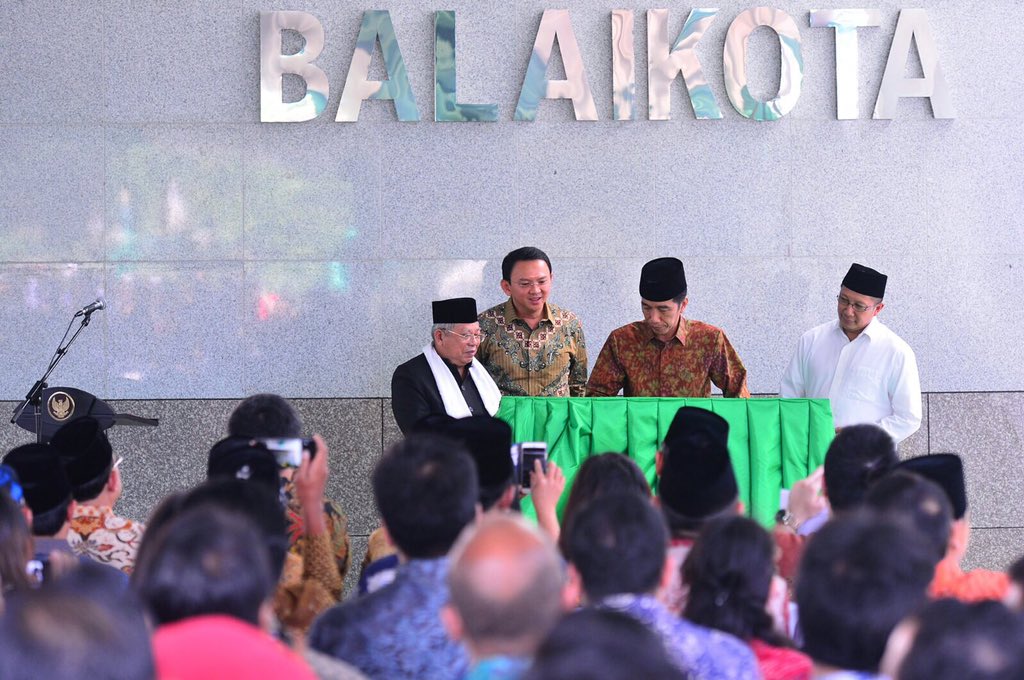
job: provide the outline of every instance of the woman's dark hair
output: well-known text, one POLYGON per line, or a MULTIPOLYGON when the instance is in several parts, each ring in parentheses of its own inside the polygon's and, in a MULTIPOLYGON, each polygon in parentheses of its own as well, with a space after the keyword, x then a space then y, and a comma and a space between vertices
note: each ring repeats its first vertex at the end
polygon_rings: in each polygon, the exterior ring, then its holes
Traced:
POLYGON ((745 517, 735 516, 710 521, 698 536, 682 567, 682 580, 690 589, 683 614, 686 619, 703 626, 727 632, 745 641, 756 639, 778 646, 787 645, 784 637, 774 631, 772 618, 766 610, 774 569, 774 542, 769 533, 756 522, 745 517))
MULTIPOLYGON (((584 505, 595 498, 626 492, 636 493, 650 498, 651 492, 648 482, 643 473, 634 461, 624 454, 609 452, 588 457, 582 464, 574 480, 563 512, 561 524, 563 528, 568 527, 570 521, 584 505)), ((567 549, 567 532, 562 530, 559 541, 559 547, 564 556, 567 549)))
POLYGON ((26 571, 26 564, 32 557, 31 548, 32 542, 30 529, 22 512, 20 505, 11 498, 6 489, 0 489, 0 585, 4 592, 24 588, 30 584, 26 571))

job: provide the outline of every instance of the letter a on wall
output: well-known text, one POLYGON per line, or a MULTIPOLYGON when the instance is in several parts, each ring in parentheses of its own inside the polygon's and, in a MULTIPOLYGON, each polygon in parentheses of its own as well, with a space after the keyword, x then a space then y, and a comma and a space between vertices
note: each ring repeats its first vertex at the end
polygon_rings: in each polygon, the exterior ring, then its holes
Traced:
POLYGON ((874 119, 894 119, 900 97, 926 97, 930 99, 934 117, 940 119, 950 119, 955 118, 950 92, 939 64, 935 39, 931 31, 925 11, 921 9, 906 9, 900 13, 875 107, 874 119), (923 78, 903 78, 912 40, 916 43, 923 74, 923 78))
POLYGON ((581 55, 572 27, 568 10, 544 10, 514 117, 515 121, 535 121, 540 98, 567 98, 572 100, 576 119, 590 121, 597 120, 596 106, 586 78, 581 55), (555 41, 559 44, 567 80, 551 81, 545 77, 555 41))
POLYGON ((398 120, 405 122, 419 121, 419 114, 390 14, 387 10, 370 10, 364 12, 353 56, 339 106, 336 121, 343 122, 357 122, 362 101, 366 99, 393 100, 398 120), (387 81, 373 81, 368 78, 370 65, 375 41, 379 41, 388 77, 387 81))

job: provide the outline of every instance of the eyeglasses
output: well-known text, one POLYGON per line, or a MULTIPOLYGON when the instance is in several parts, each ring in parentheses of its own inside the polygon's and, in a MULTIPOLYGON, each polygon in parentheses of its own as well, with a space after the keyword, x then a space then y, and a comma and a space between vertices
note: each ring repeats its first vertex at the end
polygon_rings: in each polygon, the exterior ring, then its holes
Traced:
POLYGON ((483 336, 481 333, 463 334, 452 331, 446 329, 442 329, 443 331, 452 335, 456 336, 465 342, 469 342, 471 339, 476 341, 478 343, 482 342, 483 336))
POLYGON ((119 456, 113 464, 112 466, 112 470, 114 470, 118 469, 120 465, 123 461, 123 456, 119 456))
POLYGON ((868 306, 858 303, 853 302, 842 295, 838 295, 837 298, 840 308, 851 307, 858 313, 863 313, 878 306, 877 304, 868 306))

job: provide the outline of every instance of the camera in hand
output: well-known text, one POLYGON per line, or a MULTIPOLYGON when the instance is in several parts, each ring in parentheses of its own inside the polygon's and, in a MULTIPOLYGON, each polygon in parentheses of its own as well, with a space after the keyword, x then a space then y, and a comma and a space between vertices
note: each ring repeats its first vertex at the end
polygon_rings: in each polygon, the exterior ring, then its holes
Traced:
POLYGON ((521 488, 526 489, 531 488, 530 474, 534 469, 534 462, 540 459, 543 472, 547 472, 547 464, 548 452, 546 442, 522 442, 512 445, 512 455, 516 468, 516 479, 521 488))
POLYGON ((267 438, 260 440, 270 451, 274 453, 280 468, 296 468, 301 465, 303 452, 305 450, 309 451, 311 460, 316 456, 316 442, 310 438, 283 438, 277 439, 267 438))

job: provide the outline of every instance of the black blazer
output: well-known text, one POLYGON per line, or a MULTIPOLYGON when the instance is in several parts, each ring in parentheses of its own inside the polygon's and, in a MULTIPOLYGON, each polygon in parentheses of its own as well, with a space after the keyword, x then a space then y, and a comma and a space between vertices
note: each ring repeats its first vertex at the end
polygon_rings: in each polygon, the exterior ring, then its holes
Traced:
POLYGON ((393 373, 391 384, 392 406, 395 419, 403 434, 407 434, 418 421, 427 415, 446 413, 444 405, 432 372, 424 354, 422 353, 398 366, 393 373))
MULTIPOLYGON (((408 434, 415 424, 427 415, 447 413, 434 376, 424 354, 421 354, 395 368, 392 379, 392 408, 397 424, 404 434, 408 434)), ((476 385, 471 376, 467 375, 460 381, 463 395, 473 413, 485 413, 485 406, 476 385)))

